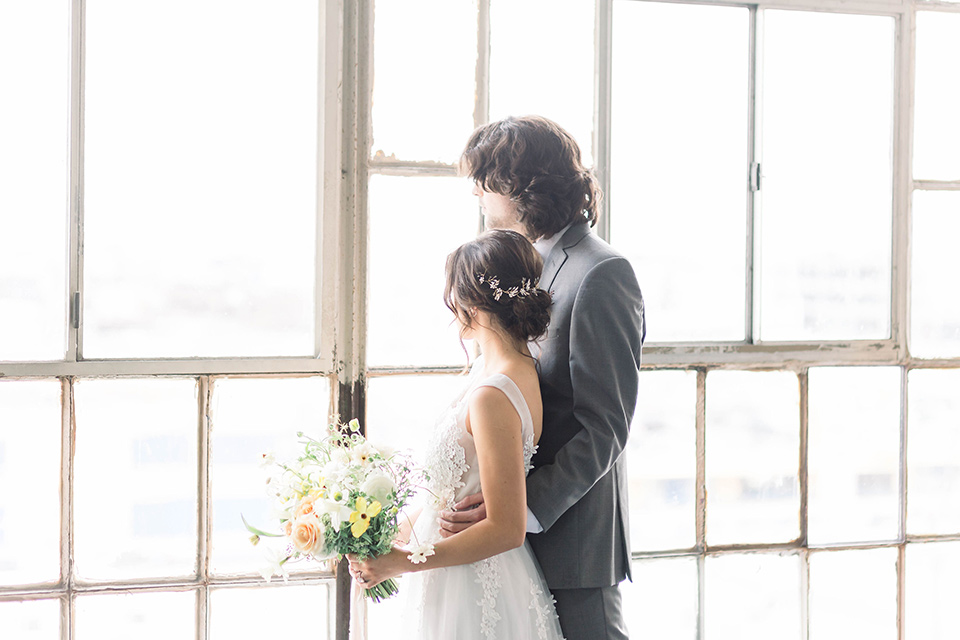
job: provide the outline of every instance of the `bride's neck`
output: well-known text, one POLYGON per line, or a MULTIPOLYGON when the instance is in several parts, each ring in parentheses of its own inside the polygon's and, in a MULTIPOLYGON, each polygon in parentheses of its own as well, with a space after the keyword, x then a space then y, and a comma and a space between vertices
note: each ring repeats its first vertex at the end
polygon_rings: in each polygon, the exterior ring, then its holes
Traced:
POLYGON ((512 344, 509 340, 491 329, 487 329, 478 336, 478 342, 484 358, 484 370, 497 370, 507 363, 524 355, 529 355, 525 344, 517 345, 512 344))

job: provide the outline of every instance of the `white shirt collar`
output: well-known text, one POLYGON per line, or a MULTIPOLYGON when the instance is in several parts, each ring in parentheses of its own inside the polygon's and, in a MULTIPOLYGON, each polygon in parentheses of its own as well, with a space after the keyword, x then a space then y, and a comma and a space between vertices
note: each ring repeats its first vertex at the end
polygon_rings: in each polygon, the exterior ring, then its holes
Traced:
POLYGON ((556 233, 548 238, 542 237, 533 243, 534 248, 538 251, 544 260, 548 257, 550 253, 573 223, 572 222, 556 233))

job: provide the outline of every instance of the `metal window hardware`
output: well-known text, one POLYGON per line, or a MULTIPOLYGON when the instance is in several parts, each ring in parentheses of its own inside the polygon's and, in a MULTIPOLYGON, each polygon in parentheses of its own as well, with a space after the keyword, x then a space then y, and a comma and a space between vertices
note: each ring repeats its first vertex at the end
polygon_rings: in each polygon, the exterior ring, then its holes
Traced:
POLYGON ((81 292, 75 292, 71 301, 69 313, 71 326, 75 329, 79 329, 80 317, 81 292))

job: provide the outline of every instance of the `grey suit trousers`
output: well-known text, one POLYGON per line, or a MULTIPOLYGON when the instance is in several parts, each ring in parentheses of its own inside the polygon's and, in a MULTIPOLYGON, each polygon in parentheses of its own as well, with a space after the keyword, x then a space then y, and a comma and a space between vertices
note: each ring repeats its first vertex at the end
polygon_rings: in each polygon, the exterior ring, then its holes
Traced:
POLYGON ((622 613, 621 596, 618 585, 613 587, 586 589, 556 589, 551 591, 556 600, 556 607, 565 640, 628 640, 628 635, 622 613))

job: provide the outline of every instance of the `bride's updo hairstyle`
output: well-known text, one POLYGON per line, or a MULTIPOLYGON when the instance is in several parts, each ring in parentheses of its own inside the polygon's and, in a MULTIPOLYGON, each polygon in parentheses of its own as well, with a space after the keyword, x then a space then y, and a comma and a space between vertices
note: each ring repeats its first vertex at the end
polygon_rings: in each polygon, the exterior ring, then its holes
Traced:
POLYGON ((521 343, 537 340, 545 334, 549 321, 550 294, 537 286, 544 265, 541 257, 524 235, 508 230, 491 230, 464 244, 448 256, 446 264, 446 282, 444 297, 446 305, 465 327, 471 327, 474 320, 468 310, 475 308, 487 312, 496 319, 500 329, 513 339, 521 343))

